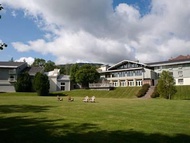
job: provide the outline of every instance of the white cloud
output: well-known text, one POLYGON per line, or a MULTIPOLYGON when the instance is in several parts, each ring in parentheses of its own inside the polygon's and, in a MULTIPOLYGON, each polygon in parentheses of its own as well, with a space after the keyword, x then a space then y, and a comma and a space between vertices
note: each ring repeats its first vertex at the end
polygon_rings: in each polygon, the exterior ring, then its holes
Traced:
POLYGON ((14 61, 19 62, 24 62, 24 61, 28 63, 30 65, 32 65, 34 61, 34 58, 32 57, 21 57, 21 58, 14 61))
POLYGON ((143 16, 140 15, 139 9, 123 3, 119 5, 114 9, 112 7, 112 0, 79 0, 75 1, 61 0, 53 0, 55 1, 47 0, 30 0, 30 2, 23 0, 11 1, 13 0, 3 0, 1 1, 14 9, 23 9, 27 16, 33 16, 39 27, 45 31, 43 39, 37 39, 33 41, 28 41, 23 43, 18 41, 13 43, 13 47, 19 51, 24 52, 32 50, 44 54, 51 54, 57 57, 57 63, 63 63, 81 61, 85 61, 111 63, 115 63, 124 59, 137 59, 143 62, 163 60, 182 54, 189 54, 190 28, 189 30, 190 20, 190 1, 186 0, 175 0, 171 1, 161 0, 152 0, 150 13, 143 16))
POLYGON ((25 52, 30 50, 30 46, 28 45, 26 45, 20 42, 14 42, 12 43, 13 47, 14 47, 20 52, 25 52))

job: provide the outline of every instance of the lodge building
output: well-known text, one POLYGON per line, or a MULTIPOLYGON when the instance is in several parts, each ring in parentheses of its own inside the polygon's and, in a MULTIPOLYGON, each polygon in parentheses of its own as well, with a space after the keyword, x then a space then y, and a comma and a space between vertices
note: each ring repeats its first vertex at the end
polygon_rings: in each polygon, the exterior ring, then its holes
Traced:
POLYGON ((158 82, 159 76, 162 72, 164 70, 169 71, 172 76, 174 77, 176 85, 190 85, 190 55, 184 56, 181 55, 177 57, 170 59, 166 61, 147 63, 141 63, 137 61, 125 60, 122 61, 112 66, 104 65, 99 69, 99 72, 104 82, 106 82, 115 87, 138 86, 141 86, 146 83, 150 84, 152 86, 156 85, 158 82))

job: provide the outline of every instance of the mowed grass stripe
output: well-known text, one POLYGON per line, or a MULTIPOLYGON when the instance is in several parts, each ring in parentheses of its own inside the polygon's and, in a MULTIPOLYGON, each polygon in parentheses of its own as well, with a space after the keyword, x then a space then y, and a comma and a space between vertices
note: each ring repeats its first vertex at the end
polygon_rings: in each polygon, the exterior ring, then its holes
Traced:
POLYGON ((142 87, 118 87, 113 90, 108 91, 106 90, 93 90, 87 89, 89 90, 81 89, 68 91, 53 93, 56 94, 63 94, 75 97, 79 97, 92 96, 108 98, 136 98, 136 96, 135 96, 140 89, 142 87))

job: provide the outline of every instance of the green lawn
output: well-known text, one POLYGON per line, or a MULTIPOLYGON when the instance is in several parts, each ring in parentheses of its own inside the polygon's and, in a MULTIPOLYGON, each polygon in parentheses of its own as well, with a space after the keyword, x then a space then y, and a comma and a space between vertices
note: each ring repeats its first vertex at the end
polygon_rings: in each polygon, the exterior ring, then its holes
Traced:
MULTIPOLYGON (((142 87, 118 87, 113 90, 108 91, 106 90, 92 90, 88 89, 90 90, 80 89, 74 90, 61 92, 61 94, 70 95, 68 96, 76 97, 93 96, 104 98, 108 98, 112 97, 117 98, 128 98, 133 99, 131 98, 136 98, 136 96, 135 96, 141 88, 142 87)), ((59 93, 58 91, 57 93, 53 93, 55 94, 59 93)))
POLYGON ((177 92, 174 96, 174 99, 179 99, 177 100, 181 99, 185 99, 190 100, 190 86, 189 85, 186 85, 182 86, 176 86, 177 92))
POLYGON ((106 98, 96 97, 96 103, 83 103, 82 101, 83 97, 75 97, 75 102, 68 102, 67 97, 63 97, 63 101, 57 101, 56 97, 43 97, 35 96, 32 94, 28 95, 16 96, 13 94, 8 94, 0 93, 0 142, 3 143, 138 143, 136 142, 145 143, 149 142, 160 143, 186 143, 190 142, 190 100, 175 100, 153 99, 139 99, 117 98, 106 98))

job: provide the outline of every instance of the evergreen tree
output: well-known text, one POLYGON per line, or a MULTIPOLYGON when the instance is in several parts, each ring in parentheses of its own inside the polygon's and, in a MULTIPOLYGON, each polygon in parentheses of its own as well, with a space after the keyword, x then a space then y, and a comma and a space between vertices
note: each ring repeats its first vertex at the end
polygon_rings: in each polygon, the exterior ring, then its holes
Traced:
POLYGON ((23 73, 25 74, 21 74, 17 79, 17 82, 15 84, 15 88, 16 92, 31 92, 32 90, 32 84, 30 75, 27 73, 23 73))
POLYGON ((50 94, 49 93, 50 84, 49 83, 48 76, 43 74, 39 72, 35 75, 33 83, 34 88, 39 96, 42 96, 50 94))

